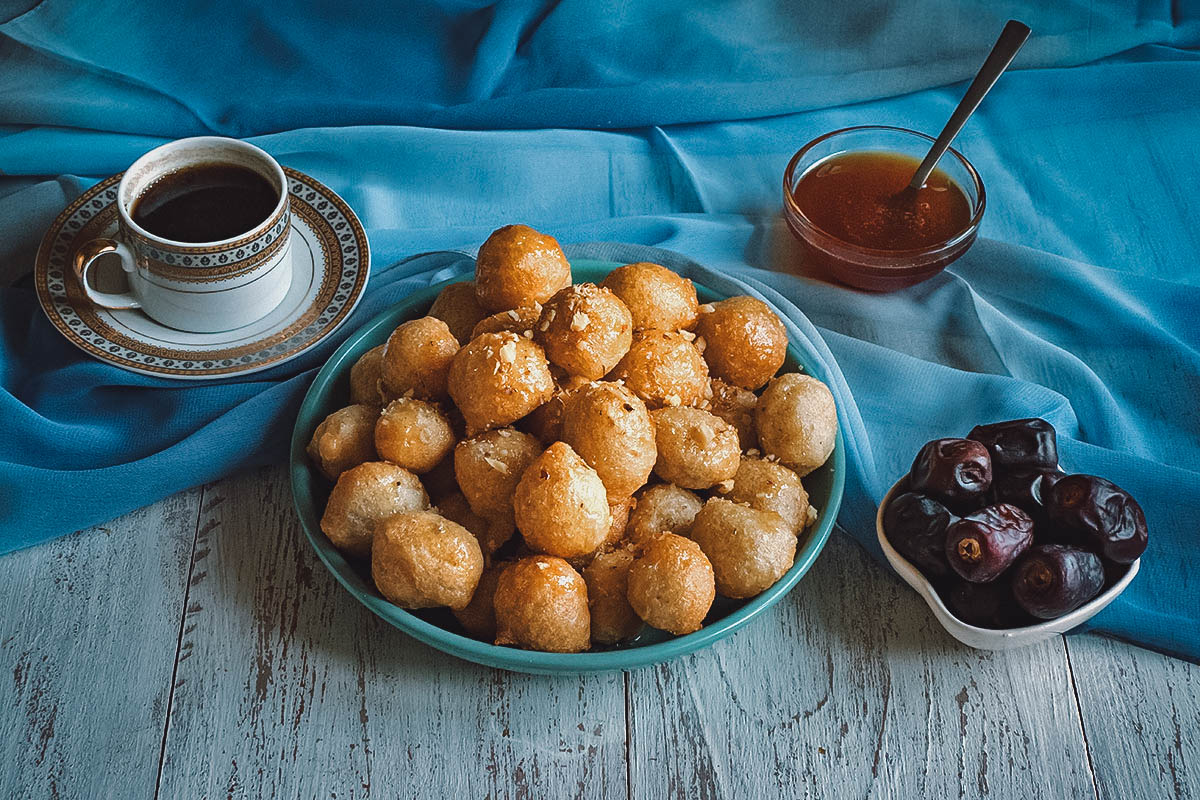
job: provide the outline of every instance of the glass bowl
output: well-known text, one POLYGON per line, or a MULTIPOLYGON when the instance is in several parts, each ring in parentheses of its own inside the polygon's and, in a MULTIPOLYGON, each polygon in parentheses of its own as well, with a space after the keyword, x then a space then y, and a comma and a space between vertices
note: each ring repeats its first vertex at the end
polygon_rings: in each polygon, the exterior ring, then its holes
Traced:
POLYGON ((845 153, 872 151, 893 153, 922 159, 934 141, 932 137, 904 128, 885 126, 856 126, 833 131, 810 141, 793 156, 784 172, 783 187, 784 215, 789 227, 802 245, 804 264, 813 267, 846 284, 871 291, 889 291, 913 285, 935 275, 964 253, 975 240, 985 207, 984 186, 976 170, 962 154, 952 148, 939 161, 938 168, 957 184, 967 198, 970 214, 968 225, 951 238, 927 247, 907 250, 883 250, 847 243, 818 228, 804 213, 794 198, 796 186, 804 175, 828 159, 845 153))

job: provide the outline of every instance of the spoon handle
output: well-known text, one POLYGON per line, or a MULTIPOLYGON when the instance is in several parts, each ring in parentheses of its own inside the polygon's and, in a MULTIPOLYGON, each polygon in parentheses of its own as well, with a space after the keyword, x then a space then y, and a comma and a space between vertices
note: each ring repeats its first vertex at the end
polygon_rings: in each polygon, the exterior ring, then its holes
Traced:
POLYGON ((1009 20, 963 97, 914 175, 909 185, 913 189, 921 189, 931 173, 954 139, 1002 74, 1010 64, 1030 34, 1030 27, 1016 20, 1009 20))

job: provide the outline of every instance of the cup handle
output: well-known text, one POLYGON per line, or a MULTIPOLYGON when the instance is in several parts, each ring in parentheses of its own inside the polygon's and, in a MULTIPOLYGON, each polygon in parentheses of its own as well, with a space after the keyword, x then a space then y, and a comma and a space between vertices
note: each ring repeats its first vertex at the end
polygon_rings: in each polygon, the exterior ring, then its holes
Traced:
POLYGON ((115 253, 120 257, 122 269, 128 274, 132 274, 136 267, 135 257, 131 249, 125 244, 112 239, 99 238, 90 241, 81 246, 74 256, 74 269, 85 295, 96 305, 109 310, 128 310, 141 308, 141 304, 131 292, 121 293, 112 293, 97 291, 90 286, 87 278, 89 269, 99 256, 109 253, 115 253))

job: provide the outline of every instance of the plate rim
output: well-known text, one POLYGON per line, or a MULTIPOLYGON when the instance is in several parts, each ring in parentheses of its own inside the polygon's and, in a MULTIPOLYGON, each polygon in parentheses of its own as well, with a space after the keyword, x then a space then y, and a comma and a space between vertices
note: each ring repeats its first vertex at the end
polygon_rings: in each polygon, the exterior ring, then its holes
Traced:
MULTIPOLYGON (((49 269, 50 252, 57 237, 67 222, 79 209, 119 181, 124 171, 108 176, 81 193, 58 214, 44 233, 35 256, 33 275, 37 298, 43 314, 54 330, 65 340, 92 359, 136 374, 167 380, 192 382, 215 381, 246 376, 278 367, 299 357, 328 339, 348 321, 364 296, 371 273, 371 247, 365 227, 349 203, 327 185, 301 170, 285 166, 283 170, 288 178, 328 196, 345 216, 358 242, 360 268, 352 292, 340 317, 301 347, 277 359, 211 372, 174 373, 151 369, 106 357, 85 347, 82 341, 69 333, 53 306, 45 276, 49 269)), ((315 216, 325 225, 330 224, 325 216, 314 209, 315 216)), ((100 207, 96 213, 102 213, 114 200, 100 207)))
MULTIPOLYGON (((344 572, 355 572, 319 529, 319 520, 301 495, 313 500, 308 488, 314 476, 305 451, 312 432, 305 419, 319 414, 318 389, 348 372, 351 351, 383 327, 394 328, 399 318, 428 303, 446 286, 469 279, 460 274, 416 291, 366 321, 340 345, 315 375, 297 411, 289 451, 289 474, 293 504, 306 538, 325 567, 354 598, 381 619, 432 648, 476 664, 533 674, 579 674, 635 669, 666 661, 701 650, 741 629, 785 597, 805 575, 823 551, 834 528, 844 495, 846 448, 840 424, 830 462, 832 473, 830 500, 789 571, 774 585, 722 618, 690 634, 628 649, 571 653, 546 653, 490 644, 438 626, 357 587, 344 572)), ((789 333, 788 355, 804 368, 805 373, 825 380, 824 369, 813 367, 789 333)), ((572 270, 615 269, 622 262, 594 259, 570 259, 572 270)), ((720 298, 720 293, 696 283, 698 289, 720 298)))

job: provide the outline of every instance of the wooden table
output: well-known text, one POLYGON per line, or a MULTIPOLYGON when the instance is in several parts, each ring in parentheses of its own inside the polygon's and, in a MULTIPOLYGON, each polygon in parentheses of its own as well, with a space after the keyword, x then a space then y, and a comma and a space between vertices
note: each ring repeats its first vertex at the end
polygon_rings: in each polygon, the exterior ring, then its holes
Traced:
POLYGON ((5 610, 0 638, 3 761, 0 796, 18 798, 469 798, 479 797, 796 798, 1200 798, 1200 667, 1094 636, 1078 636, 1008 653, 983 653, 960 646, 938 627, 917 595, 845 537, 836 534, 814 568, 789 597, 746 630, 695 656, 631 673, 555 678, 512 674, 460 662, 419 644, 371 615, 333 581, 301 536, 283 469, 240 476, 180 494, 103 526, 0 558, 0 590, 5 610))

